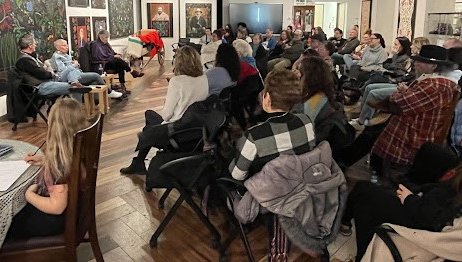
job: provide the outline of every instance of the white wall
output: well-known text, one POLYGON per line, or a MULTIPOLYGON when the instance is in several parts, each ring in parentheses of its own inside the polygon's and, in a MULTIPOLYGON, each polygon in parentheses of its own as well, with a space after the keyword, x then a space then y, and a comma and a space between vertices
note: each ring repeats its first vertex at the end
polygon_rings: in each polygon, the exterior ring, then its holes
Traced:
POLYGON ((397 35, 398 22, 399 10, 399 0, 392 0, 382 1, 372 1, 371 26, 373 33, 380 33, 384 37, 387 48, 391 47, 393 42, 397 35))
POLYGON ((328 38, 333 36, 334 34, 333 29, 336 28, 337 22, 337 3, 335 2, 316 2, 316 5, 321 4, 325 5, 324 6, 323 24, 319 26, 321 26, 326 34, 328 38))
POLYGON ((415 24, 416 23, 414 36, 425 36, 426 31, 428 31, 426 23, 428 19, 428 13, 445 12, 454 12, 455 8, 455 0, 417 0, 417 14, 415 24))

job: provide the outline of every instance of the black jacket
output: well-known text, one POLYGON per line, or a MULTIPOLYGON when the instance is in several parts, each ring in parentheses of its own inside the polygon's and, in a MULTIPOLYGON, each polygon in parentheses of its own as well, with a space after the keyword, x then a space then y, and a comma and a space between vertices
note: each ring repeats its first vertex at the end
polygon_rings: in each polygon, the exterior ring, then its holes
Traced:
POLYGON ((44 82, 52 80, 53 76, 51 72, 48 71, 43 68, 43 63, 36 58, 36 53, 31 54, 21 53, 16 63, 16 67, 21 73, 23 77, 23 83, 29 85, 36 86, 44 82))
POLYGON ((13 68, 8 71, 7 94, 7 113, 8 121, 12 123, 21 122, 25 121, 25 117, 35 117, 37 113, 33 108, 34 107, 29 107, 29 111, 25 112, 24 111, 27 101, 26 97, 21 93, 20 88, 24 88, 24 91, 28 91, 32 92, 32 88, 21 87, 23 80, 23 75, 15 68, 13 68))

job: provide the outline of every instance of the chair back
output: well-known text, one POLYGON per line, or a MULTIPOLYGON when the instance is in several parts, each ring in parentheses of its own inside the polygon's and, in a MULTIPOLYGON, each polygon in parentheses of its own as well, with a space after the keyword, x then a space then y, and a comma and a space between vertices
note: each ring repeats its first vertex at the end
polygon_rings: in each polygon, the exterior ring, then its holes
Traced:
POLYGON ((66 213, 65 238, 68 243, 73 243, 75 246, 83 240, 90 224, 95 217, 95 196, 96 180, 98 167, 104 115, 100 114, 94 123, 89 127, 76 133, 74 137, 74 142, 73 161, 68 182, 69 195, 66 213))
POLYGON ((460 97, 460 88, 457 86, 453 88, 456 89, 454 92, 453 100, 448 104, 444 106, 443 111, 443 118, 444 120, 442 125, 438 127, 435 137, 435 143, 443 145, 447 142, 447 139, 448 135, 454 115, 454 112, 460 97))

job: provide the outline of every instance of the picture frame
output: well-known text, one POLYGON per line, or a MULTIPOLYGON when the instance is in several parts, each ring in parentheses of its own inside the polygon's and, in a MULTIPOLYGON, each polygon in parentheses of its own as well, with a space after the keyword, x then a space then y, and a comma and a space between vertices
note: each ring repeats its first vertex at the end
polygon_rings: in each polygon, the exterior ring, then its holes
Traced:
POLYGON ((147 9, 148 29, 156 29, 159 33, 161 37, 173 37, 173 3, 147 3, 147 9))
POLYGON ((200 38, 205 32, 205 27, 212 27, 212 3, 185 3, 185 17, 186 37, 195 38, 200 38))
POLYGON ((68 6, 71 7, 88 7, 89 5, 89 0, 69 0, 68 2, 68 6))
POLYGON ((108 29, 107 18, 105 17, 92 17, 93 33, 93 40, 97 40, 99 30, 106 30, 108 29))
POLYGON ((372 1, 373 0, 362 0, 361 3, 360 29, 360 33, 363 34, 369 29, 370 29, 371 21, 372 1))
POLYGON ((311 5, 307 5, 303 6, 294 6, 293 9, 292 25, 294 30, 299 29, 305 32, 311 32, 311 30, 315 25, 315 6, 311 5))
POLYGON ((91 0, 91 8, 96 9, 106 9, 106 1, 104 0, 91 0))
POLYGON ((111 39, 121 38, 126 37, 134 33, 134 21, 133 0, 121 0, 117 1, 108 1, 109 26, 109 30, 111 39))
POLYGON ((91 32, 90 17, 69 17, 69 23, 71 31, 71 41, 70 46, 72 51, 76 54, 78 54, 78 52, 79 48, 84 47, 87 42, 91 41, 91 32))

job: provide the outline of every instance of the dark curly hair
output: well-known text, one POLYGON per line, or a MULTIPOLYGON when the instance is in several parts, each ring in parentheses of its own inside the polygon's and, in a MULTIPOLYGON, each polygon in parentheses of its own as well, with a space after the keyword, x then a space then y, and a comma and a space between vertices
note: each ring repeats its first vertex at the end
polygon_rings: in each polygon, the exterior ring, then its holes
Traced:
POLYGON ((232 45, 228 44, 220 44, 218 48, 215 60, 215 66, 225 68, 233 81, 237 81, 239 77, 240 71, 240 60, 235 48, 232 45))
POLYGON ((338 110, 338 105, 335 98, 334 82, 332 74, 328 64, 321 58, 317 56, 310 56, 302 60, 300 67, 301 79, 300 83, 302 91, 302 101, 306 101, 318 92, 323 92, 327 96, 328 100, 332 107, 338 110))

